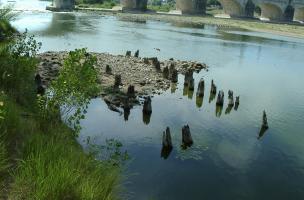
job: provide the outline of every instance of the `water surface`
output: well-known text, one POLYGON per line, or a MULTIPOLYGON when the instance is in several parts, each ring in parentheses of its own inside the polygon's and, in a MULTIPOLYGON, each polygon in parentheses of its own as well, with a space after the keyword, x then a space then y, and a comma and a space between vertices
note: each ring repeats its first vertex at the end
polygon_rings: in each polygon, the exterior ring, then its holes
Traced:
POLYGON ((86 148, 86 139, 89 135, 94 144, 102 144, 106 138, 114 138, 120 140, 133 159, 127 167, 126 174, 131 175, 125 183, 128 193, 124 195, 130 199, 204 199, 208 200, 229 199, 281 199, 304 200, 304 122, 304 96, 303 81, 304 67, 303 62, 304 40, 271 34, 237 30, 219 30, 212 26, 191 27, 178 24, 150 21, 139 23, 123 21, 116 17, 85 13, 57 13, 30 11, 19 15, 14 24, 21 31, 28 27, 30 33, 35 34, 43 44, 41 51, 58 50, 71 50, 75 48, 87 47, 89 51, 123 54, 127 50, 140 50, 140 56, 157 56, 162 59, 170 58, 205 62, 210 68, 195 75, 196 87, 200 78, 204 78, 207 84, 204 99, 197 99, 195 93, 186 94, 183 85, 183 76, 179 75, 179 82, 175 89, 171 88, 160 95, 156 95, 152 100, 153 113, 149 120, 143 118, 141 105, 133 108, 126 122, 123 115, 108 110, 102 99, 95 99, 91 102, 86 119, 82 121, 83 129, 78 141, 86 148), (225 105, 221 113, 216 111, 215 101, 209 102, 210 83, 212 78, 219 89, 224 90, 226 98, 225 105), (171 130, 174 147, 167 159, 161 158, 161 147, 162 133, 168 125, 171 130), (194 145, 186 150, 181 150, 181 129, 184 124, 189 124, 194 141, 194 145), (240 95, 240 107, 236 110, 226 111, 228 89, 233 89, 235 95, 240 95), (267 113, 270 128, 262 137, 258 137, 264 109, 267 113), (154 49, 159 47, 160 51, 154 49))

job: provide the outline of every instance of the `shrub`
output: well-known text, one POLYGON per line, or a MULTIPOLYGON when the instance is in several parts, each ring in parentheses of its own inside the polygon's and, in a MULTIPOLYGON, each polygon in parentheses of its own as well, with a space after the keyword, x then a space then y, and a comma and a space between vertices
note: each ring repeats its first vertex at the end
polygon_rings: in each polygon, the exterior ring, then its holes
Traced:
POLYGON ((92 97, 96 96, 99 90, 97 82, 97 74, 94 68, 97 62, 96 57, 93 56, 86 52, 86 49, 76 49, 75 51, 71 51, 66 59, 65 59, 63 67, 59 70, 59 76, 51 84, 47 93, 44 97, 40 97, 39 101, 43 103, 39 104, 46 107, 39 106, 43 117, 48 121, 53 120, 50 117, 54 119, 58 113, 56 112, 60 107, 61 115, 66 123, 67 121, 71 127, 77 132, 80 128, 80 120, 84 118, 85 113, 90 100, 92 97), (44 101, 43 98, 47 98, 44 101))
POLYGON ((18 103, 25 105, 31 102, 35 102, 33 100, 35 97, 35 92, 34 77, 36 70, 37 61, 35 57, 41 45, 40 43, 36 42, 32 36, 28 37, 26 32, 17 37, 13 42, 8 45, 6 45, 0 49, 0 88, 4 91, 10 96, 16 99, 18 103))

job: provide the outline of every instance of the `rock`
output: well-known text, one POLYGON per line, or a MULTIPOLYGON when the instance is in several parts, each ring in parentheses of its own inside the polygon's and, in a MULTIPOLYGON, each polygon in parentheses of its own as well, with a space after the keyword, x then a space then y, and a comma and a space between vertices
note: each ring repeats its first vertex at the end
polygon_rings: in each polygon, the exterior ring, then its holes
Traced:
POLYGON ((106 71, 105 69, 106 73, 107 74, 112 74, 112 70, 110 66, 108 65, 106 65, 106 71))
POLYGON ((185 147, 190 147, 193 143, 192 137, 190 131, 189 125, 185 125, 182 129, 182 139, 183 145, 187 146, 185 147))
POLYGON ((170 129, 168 126, 166 129, 167 130, 163 132, 163 139, 162 143, 163 147, 170 148, 172 148, 172 142, 171 138, 170 129))
POLYGON ((167 79, 169 78, 169 68, 167 66, 163 68, 163 77, 167 79))
POLYGON ((229 107, 233 107, 234 105, 233 91, 229 90, 228 93, 228 105, 229 107))
POLYGON ((215 86, 213 79, 211 82, 211 88, 210 93, 216 95, 217 90, 216 85, 215 86))
POLYGON ((172 58, 168 59, 171 61, 174 61, 174 59, 172 58))
POLYGON ((138 50, 134 53, 134 57, 138 58, 139 56, 139 50, 138 50))
POLYGON ((131 51, 127 51, 126 54, 127 57, 130 57, 131 55, 131 51))
POLYGON ((204 85, 205 87, 204 83, 204 79, 202 77, 199 82, 197 91, 196 96, 199 97, 203 97, 204 95, 204 85))
POLYGON ((121 75, 119 74, 117 75, 115 75, 114 88, 117 89, 118 89, 121 84, 121 75))
POLYGON ((171 80, 173 83, 177 83, 178 81, 178 71, 175 69, 173 69, 171 76, 171 80))
POLYGON ((220 90, 217 97, 216 105, 221 106, 223 106, 224 102, 224 92, 221 90, 220 90))
POLYGON ((266 129, 268 129, 268 125, 267 116, 265 110, 263 112, 263 116, 262 127, 266 129))
POLYGON ((128 89, 127 90, 127 96, 130 97, 135 97, 135 87, 133 85, 129 85, 128 89))
POLYGON ((143 113, 147 114, 151 114, 152 112, 151 98, 149 97, 147 97, 144 102, 143 109, 143 113))

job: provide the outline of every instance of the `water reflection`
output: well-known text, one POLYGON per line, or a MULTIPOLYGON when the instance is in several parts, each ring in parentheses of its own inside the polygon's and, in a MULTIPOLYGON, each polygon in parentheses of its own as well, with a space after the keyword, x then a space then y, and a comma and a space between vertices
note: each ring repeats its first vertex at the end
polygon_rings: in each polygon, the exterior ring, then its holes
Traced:
POLYGON ((147 113, 143 112, 142 119, 144 123, 144 124, 148 125, 150 122, 151 117, 152 113, 147 113))
POLYGON ((203 104, 203 97, 197 96, 196 97, 196 106, 199 108, 201 108, 203 104))
POLYGON ((258 136, 258 140, 259 140, 263 137, 265 133, 265 132, 269 129, 264 126, 261 126, 258 136))
POLYGON ((176 92, 177 87, 177 83, 171 83, 171 92, 172 94, 176 92))
POLYGON ((216 117, 220 117, 222 113, 223 108, 224 107, 220 105, 216 105, 216 113, 215 111, 216 117))

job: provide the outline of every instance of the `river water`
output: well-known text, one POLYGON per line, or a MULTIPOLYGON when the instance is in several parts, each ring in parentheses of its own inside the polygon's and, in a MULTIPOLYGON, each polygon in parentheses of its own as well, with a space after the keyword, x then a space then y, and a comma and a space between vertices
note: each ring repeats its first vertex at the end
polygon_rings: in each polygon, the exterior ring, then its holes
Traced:
POLYGON ((183 24, 175 24, 152 21, 141 23, 123 21, 113 16, 106 16, 90 13, 52 13, 43 11, 47 2, 19 0, 16 7, 20 10, 29 10, 21 13, 13 23, 22 32, 26 27, 31 34, 35 34, 38 41, 43 43, 41 51, 56 50, 71 50, 76 48, 87 47, 89 51, 123 54, 127 50, 140 50, 140 57, 156 56, 162 59, 170 59, 191 60, 203 62, 210 66, 209 70, 194 74, 196 87, 200 78, 205 78, 207 92, 202 100, 196 98, 195 94, 188 93, 183 87, 183 76, 179 75, 179 83, 162 94, 152 97, 153 112, 150 119, 143 118, 141 105, 132 109, 128 120, 124 121, 124 116, 109 110, 102 99, 93 99, 89 107, 86 119, 81 122, 83 128, 78 141, 86 148, 86 138, 90 136, 90 141, 95 144, 103 144, 106 137, 120 140, 132 158, 125 169, 127 178, 123 184, 126 189, 124 198, 141 200, 148 199, 172 199, 215 200, 284 199, 299 200, 304 199, 304 82, 304 40, 270 34, 239 30, 222 30, 212 26, 191 27, 183 24), (217 87, 225 92, 225 105, 222 111, 216 109, 215 101, 209 101, 210 82, 213 78, 217 87), (162 132, 170 126, 174 148, 165 160, 161 156, 162 132), (193 146, 185 150, 181 149, 181 127, 189 123, 194 142, 193 146), (240 95, 240 107, 236 110, 226 110, 227 100, 227 92, 230 88, 236 95, 240 95), (267 112, 269 128, 263 136, 259 137, 263 109, 267 112), (159 47, 160 51, 154 50, 159 47))

